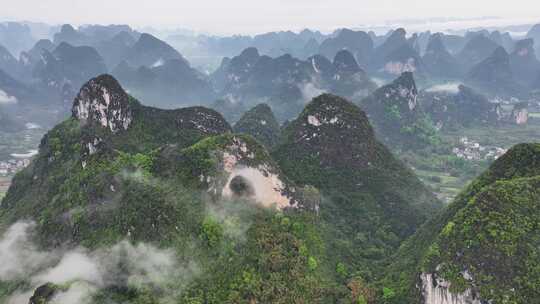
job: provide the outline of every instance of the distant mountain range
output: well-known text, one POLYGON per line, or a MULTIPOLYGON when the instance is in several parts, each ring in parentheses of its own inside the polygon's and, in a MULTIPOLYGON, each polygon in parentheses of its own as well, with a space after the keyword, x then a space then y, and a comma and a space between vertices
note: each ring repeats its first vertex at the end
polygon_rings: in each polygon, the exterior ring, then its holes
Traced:
MULTIPOLYGON (((28 45, 29 37, 36 30, 29 25, 5 24, 0 30, 0 70, 32 92, 32 97, 41 96, 43 106, 50 105, 65 113, 78 88, 89 79, 105 72, 112 73, 134 95, 154 105, 169 108, 196 104, 213 105, 225 113, 229 110, 231 121, 239 120, 239 114, 260 103, 266 103, 272 108, 279 121, 291 119, 301 110, 307 101, 325 92, 345 97, 358 102, 374 92, 379 84, 391 82, 405 72, 412 72, 419 87, 427 87, 447 82, 459 82, 486 95, 491 99, 526 98, 531 90, 536 89, 540 65, 536 55, 538 27, 533 27, 528 34, 530 38, 516 41, 507 33, 483 31, 469 32, 463 36, 427 32, 408 34, 402 27, 381 36, 374 33, 341 28, 328 36, 315 31, 269 33, 252 37, 242 36, 229 37, 185 36, 166 37, 173 45, 150 34, 139 32, 125 25, 73 27, 67 24, 62 26, 48 39, 34 39, 35 43, 28 45), (219 58, 220 64, 213 72, 205 66, 203 71, 197 69, 205 56, 219 58), (195 66, 174 45, 191 54, 196 50, 202 50, 195 66), (10 42, 2 37, 16 37, 15 32, 20 34, 20 41, 10 42), (10 51, 17 48, 20 54, 18 58, 10 51), (2 48, 1 42, 10 44, 2 48)), ((30 93, 15 92, 13 96, 24 101, 30 93)), ((13 88, 6 87, 0 89, 7 92, 13 88)))

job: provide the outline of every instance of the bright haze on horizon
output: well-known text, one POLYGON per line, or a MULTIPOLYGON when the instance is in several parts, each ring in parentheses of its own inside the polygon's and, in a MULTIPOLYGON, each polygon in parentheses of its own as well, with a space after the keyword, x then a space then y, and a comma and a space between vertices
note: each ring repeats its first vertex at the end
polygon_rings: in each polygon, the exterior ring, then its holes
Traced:
POLYGON ((540 2, 536 0, 495 1, 491 0, 454 0, 450 1, 430 0, 411 0, 407 1, 385 0, 277 0, 270 1, 254 0, 230 0, 226 1, 206 0, 160 0, 144 1, 122 0, 46 0, 17 0, 3 6, 0 15, 3 20, 23 21, 38 21, 50 23, 95 24, 128 24, 138 27, 150 26, 158 28, 167 28, 179 27, 193 29, 197 31, 223 34, 242 33, 253 34, 267 31, 309 28, 329 30, 341 27, 358 27, 377 24, 388 24, 389 20, 401 20, 435 18, 462 18, 469 22, 470 26, 492 26, 496 24, 488 24, 481 17, 492 16, 524 23, 540 21, 540 2))

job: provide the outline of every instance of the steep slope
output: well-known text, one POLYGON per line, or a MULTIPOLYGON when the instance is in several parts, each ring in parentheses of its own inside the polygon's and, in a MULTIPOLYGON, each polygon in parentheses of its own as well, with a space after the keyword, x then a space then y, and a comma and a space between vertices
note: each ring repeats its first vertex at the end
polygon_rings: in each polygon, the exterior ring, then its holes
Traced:
POLYGON ((366 97, 377 88, 376 84, 372 81, 365 71, 360 67, 351 53, 346 50, 341 50, 336 55, 332 63, 333 67, 328 67, 323 58, 312 57, 312 67, 316 68, 317 75, 314 78, 320 83, 324 90, 336 95, 344 97, 356 101, 366 97))
POLYGON ((425 53, 422 59, 430 75, 443 79, 450 79, 459 77, 463 73, 457 60, 446 48, 442 39, 442 34, 438 33, 430 37, 425 53))
POLYGON ((29 51, 21 52, 20 61, 23 65, 23 66, 31 68, 41 59, 42 52, 45 50, 51 52, 56 48, 55 44, 51 41, 47 39, 40 39, 29 51))
POLYGON ((376 70, 383 66, 384 66, 386 57, 407 43, 406 32, 403 28, 399 28, 392 32, 390 34, 382 44, 375 49, 374 54, 372 65, 372 69, 376 70))
POLYGON ((13 75, 18 76, 20 72, 20 68, 19 63, 17 60, 4 46, 0 45, 0 69, 3 70, 11 75, 13 75))
POLYGON ((167 60, 173 59, 180 60, 185 62, 185 60, 181 54, 172 47, 163 41, 149 34, 140 34, 139 38, 125 55, 125 60, 131 65, 136 67, 143 66, 151 67, 158 66, 167 60))
MULTIPOLYGON (((26 294, 33 301, 62 301, 60 297, 74 296, 85 303, 157 303, 165 299, 178 303, 221 303, 225 302, 294 303, 299 299, 313 303, 325 303, 345 294, 328 290, 336 283, 317 229, 315 212, 320 200, 317 189, 296 187, 282 172, 263 146, 249 136, 230 134, 231 128, 217 112, 200 107, 166 110, 146 107, 126 94, 114 77, 102 75, 85 83, 74 101, 71 117, 48 132, 42 141, 39 152, 32 164, 17 175, 7 195, 0 206, 0 230, 8 234, 26 227, 28 239, 13 238, 27 244, 32 240, 37 241, 23 248, 13 247, 9 249, 33 253, 46 259, 32 260, 28 267, 0 281, 0 302, 9 301, 12 294, 19 301, 26 294), (67 276, 48 276, 73 262, 82 266, 67 276)), ((23 255, 15 261, 26 261, 23 255)))
POLYGON ((463 126, 467 127, 477 125, 494 125, 501 121, 502 117, 500 105, 490 102, 487 97, 464 85, 458 85, 458 92, 430 91, 423 91, 418 95, 418 100, 422 107, 434 123, 439 129, 463 126))
POLYGON ((250 107, 262 102, 266 103, 271 106, 278 119, 282 121, 294 118, 296 114, 300 112, 305 103, 324 92, 331 92, 350 98, 359 99, 364 97, 374 90, 376 86, 359 66, 351 53, 346 50, 339 51, 333 62, 320 55, 313 56, 304 61, 287 54, 276 58, 265 56, 260 56, 257 50, 252 47, 243 51, 240 55, 229 60, 224 60, 223 65, 211 76, 216 88, 221 89, 217 95, 234 103, 240 103, 250 107))
POLYGON ((492 31, 489 35, 489 38, 496 43, 501 46, 504 47, 507 52, 511 52, 514 48, 515 42, 509 32, 500 33, 502 32, 496 30, 494 30, 496 31, 492 31))
POLYGON ((418 93, 415 81, 412 73, 406 72, 390 84, 384 86, 378 89, 371 95, 360 103, 361 108, 365 110, 374 126, 379 138, 386 144, 390 146, 402 148, 413 148, 435 143, 439 140, 435 129, 431 121, 423 111, 417 101, 418 93))
POLYGON ((394 264, 388 272, 390 280, 398 284, 394 303, 401 303, 405 300, 423 303, 482 303, 486 302, 501 303, 507 302, 527 303, 539 297, 537 285, 539 276, 538 267, 538 230, 540 219, 538 212, 540 173, 540 146, 536 144, 522 144, 514 147, 499 159, 464 191, 457 198, 444 213, 430 221, 400 249, 394 264))
POLYGON ((185 60, 173 59, 162 61, 159 65, 152 67, 144 67, 134 68, 124 61, 117 66, 111 73, 130 91, 132 95, 144 101, 149 105, 158 106, 164 108, 176 108, 181 106, 198 105, 203 105, 208 104, 216 98, 211 84, 207 77, 192 67, 185 60))
POLYGON ((136 43, 136 39, 132 35, 125 31, 123 31, 107 40, 102 40, 96 44, 96 49, 103 57, 107 66, 111 69, 113 68, 121 62, 129 52, 131 47, 136 43))
POLYGON ((404 72, 415 72, 419 74, 425 73, 425 68, 422 59, 417 51, 414 47, 414 41, 408 41, 406 37, 406 31, 402 27, 392 32, 385 42, 375 49, 373 58, 371 60, 370 70, 378 73, 383 77, 394 77, 404 72))
POLYGON ((28 102, 35 101, 34 97, 37 97, 31 89, 22 83, 18 81, 0 69, 0 93, 2 101, 0 104, 8 104, 20 102, 28 102))
POLYGON ((461 51, 457 54, 457 58, 461 65, 465 67, 470 67, 475 65, 481 62, 493 54, 494 51, 500 46, 487 37, 483 34, 474 34, 474 36, 469 40, 461 51))
POLYGON ((530 86, 534 79, 537 73, 540 72, 540 61, 537 59, 534 48, 534 40, 530 39, 526 39, 516 42, 513 52, 510 55, 510 64, 512 72, 516 79, 521 85, 526 86, 530 86))
POLYGON ((31 26, 27 23, 23 22, 9 22, 4 20, 0 25, 0 44, 5 46, 13 55, 17 56, 23 51, 27 50, 32 47, 35 42, 35 38, 32 32, 31 26))
POLYGON ((535 43, 535 46, 537 57, 540 57, 540 24, 536 24, 531 28, 527 34, 527 38, 531 38, 534 39, 535 43))
MULTIPOLYGON (((81 90, 74 101, 72 118, 59 125, 47 134, 40 147, 40 154, 32 167, 18 177, 21 184, 29 188, 29 192, 21 193, 14 189, 3 202, 3 211, 7 212, 16 205, 17 213, 35 204, 49 201, 51 197, 38 195, 42 191, 52 194, 58 187, 57 181, 51 178, 58 169, 64 170, 70 167, 69 171, 83 173, 83 169, 95 154, 109 154, 116 150, 130 151, 132 153, 146 153, 168 143, 173 143, 181 147, 186 147, 206 136, 220 134, 230 131, 230 127, 216 112, 196 107, 170 111, 144 107, 127 95, 113 77, 105 75, 89 81, 81 90), (41 177, 33 181, 25 180, 28 176, 36 174, 41 177), (36 197, 40 198, 36 201, 31 200, 36 197), (116 136, 119 132, 123 136, 116 136)), ((39 215, 31 212, 27 215, 39 215)), ((66 175, 62 179, 69 180, 66 175)))
POLYGON ((334 248, 332 261, 344 263, 351 272, 361 271, 364 280, 372 280, 378 273, 374 261, 383 259, 395 249, 403 238, 412 233, 427 218, 442 207, 430 191, 423 186, 415 176, 380 143, 376 139, 366 116, 357 106, 337 96, 324 94, 311 101, 298 118, 290 123, 283 131, 283 140, 272 153, 286 175, 299 185, 312 185, 320 189, 324 198, 320 205, 320 215, 324 224, 325 240, 330 248, 334 248))
POLYGON ((235 133, 250 135, 267 147, 269 149, 276 145, 280 137, 280 127, 270 107, 265 104, 259 104, 245 113, 236 124, 235 122, 234 129, 235 133))
POLYGON ((369 35, 362 31, 354 31, 347 29, 341 29, 337 36, 328 38, 322 42, 318 52, 328 58, 333 58, 342 50, 347 50, 351 53, 362 68, 365 69, 368 67, 369 59, 372 55, 374 47, 373 41, 369 35))
POLYGON ((97 52, 94 48, 86 46, 80 46, 76 47, 64 42, 59 45, 51 52, 42 49, 41 61, 37 63, 34 69, 34 75, 41 83, 41 85, 55 91, 65 91, 67 85, 70 90, 74 91, 87 81, 92 78, 107 71, 103 58, 97 52))
POLYGON ((67 43, 74 46, 81 46, 85 45, 87 46, 91 45, 91 40, 88 36, 81 32, 77 30, 70 24, 64 24, 60 29, 60 31, 54 35, 54 39, 53 37, 54 44, 59 45, 62 43, 67 43))
POLYGON ((471 68, 466 77, 466 82, 473 86, 478 88, 487 94, 492 96, 511 97, 516 97, 523 96, 524 91, 522 87, 515 81, 510 64, 510 58, 508 53, 501 47, 499 47, 487 58, 471 68))

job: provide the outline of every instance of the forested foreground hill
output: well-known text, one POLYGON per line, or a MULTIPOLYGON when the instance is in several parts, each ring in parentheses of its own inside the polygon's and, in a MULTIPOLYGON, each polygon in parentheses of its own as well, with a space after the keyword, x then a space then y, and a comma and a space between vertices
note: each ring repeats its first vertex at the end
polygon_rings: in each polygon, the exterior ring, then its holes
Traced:
MULTIPOLYGON (((143 106, 125 92, 114 78, 104 74, 84 84, 74 101, 71 117, 48 132, 42 140, 38 154, 30 166, 18 173, 0 207, 0 255, 11 262, 0 268, 0 301, 8 303, 414 303, 423 303, 422 292, 430 304, 445 289, 457 296, 499 300, 509 296, 510 286, 520 286, 509 299, 524 299, 534 294, 537 223, 534 208, 539 149, 534 145, 517 147, 499 161, 440 216, 443 206, 433 195, 376 137, 365 113, 351 102, 333 95, 324 94, 311 101, 297 118, 285 126, 271 142, 258 143, 247 129, 238 135, 218 112, 201 107, 165 110, 143 106), (502 238, 500 242, 484 242, 502 238)), ((258 117, 272 118, 271 111, 262 115, 250 115, 250 124, 257 125, 258 117)))
POLYGON ((483 174, 468 186, 442 214, 431 219, 411 238, 400 248, 387 272, 386 284, 397 292, 393 298, 393 303, 414 303, 418 302, 431 303, 538 303, 540 296, 540 208, 540 144, 522 144, 514 147, 501 157, 483 174))

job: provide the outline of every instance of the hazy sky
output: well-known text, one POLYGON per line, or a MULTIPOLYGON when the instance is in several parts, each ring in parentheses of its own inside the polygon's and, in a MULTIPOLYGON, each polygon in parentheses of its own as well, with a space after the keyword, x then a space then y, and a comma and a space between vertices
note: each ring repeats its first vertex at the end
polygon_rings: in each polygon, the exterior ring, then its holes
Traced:
POLYGON ((538 18, 540 22, 540 0, 515 0, 511 1, 495 0, 303 0, 140 0, 2 0, 6 5, 2 5, 0 17, 4 19, 42 21, 53 23, 71 23, 75 24, 94 23, 108 24, 113 23, 125 23, 136 26, 183 27, 204 31, 219 33, 250 33, 284 29, 318 28, 324 30, 347 26, 352 27, 383 22, 387 20, 424 18, 433 17, 466 18, 488 16, 497 16, 519 20, 538 18))

